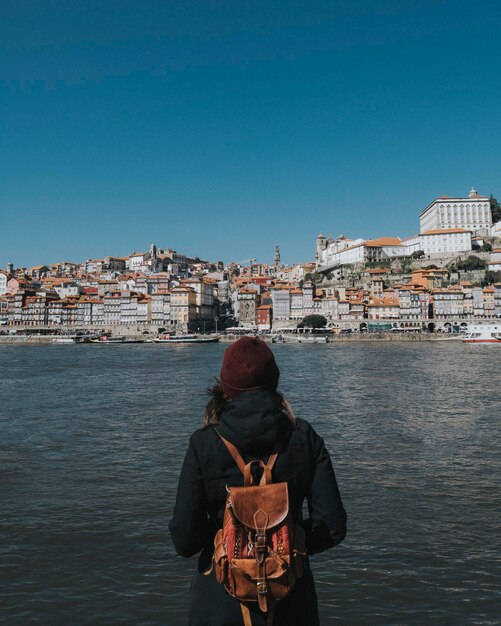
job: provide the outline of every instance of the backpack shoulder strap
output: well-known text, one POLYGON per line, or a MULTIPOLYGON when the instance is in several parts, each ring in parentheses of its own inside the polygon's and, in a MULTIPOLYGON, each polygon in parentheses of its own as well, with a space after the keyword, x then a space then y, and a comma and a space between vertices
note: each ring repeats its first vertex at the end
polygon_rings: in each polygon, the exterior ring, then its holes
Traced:
POLYGON ((219 433, 217 429, 214 429, 228 450, 237 465, 242 473, 244 475, 246 464, 235 445, 230 442, 230 441, 226 439, 219 433))
POLYGON ((263 469, 263 473, 260 480, 260 485, 267 484, 267 476, 269 476, 269 480, 271 483, 271 473, 278 456, 278 453, 273 453, 268 459, 266 464, 263 469))
MULTIPOLYGON (((214 429, 228 450, 237 465, 244 476, 246 475, 245 469, 247 465, 235 445, 221 435, 215 427, 214 429)), ((269 475, 271 481, 271 472, 279 454, 277 453, 272 453, 268 459, 267 463, 261 465, 264 470, 260 481, 260 485, 266 484, 266 475, 269 475)))

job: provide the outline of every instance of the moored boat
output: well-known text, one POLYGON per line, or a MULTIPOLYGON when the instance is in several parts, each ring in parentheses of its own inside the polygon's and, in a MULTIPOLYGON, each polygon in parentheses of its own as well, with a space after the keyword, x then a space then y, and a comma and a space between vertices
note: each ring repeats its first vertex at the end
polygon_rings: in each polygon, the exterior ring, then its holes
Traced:
POLYGON ((136 343, 143 343, 145 339, 140 339, 128 338, 124 336, 113 336, 107 333, 105 333, 97 337, 90 339, 91 343, 100 344, 113 344, 136 343))
POLYGON ((299 335, 297 338, 297 342, 300 343, 313 343, 317 344, 324 343, 328 343, 328 337, 324 335, 299 335))
POLYGON ((55 344, 60 345, 68 345, 73 344, 84 343, 88 342, 88 337, 80 336, 57 336, 51 341, 55 344))
POLYGON ((219 337, 215 336, 207 336, 191 334, 180 335, 167 333, 164 333, 153 339, 153 342, 158 343, 166 344, 183 343, 214 343, 219 341, 219 337))
POLYGON ((488 322, 486 323, 480 323, 471 325, 469 332, 463 339, 463 343, 480 343, 501 344, 501 322, 488 322))

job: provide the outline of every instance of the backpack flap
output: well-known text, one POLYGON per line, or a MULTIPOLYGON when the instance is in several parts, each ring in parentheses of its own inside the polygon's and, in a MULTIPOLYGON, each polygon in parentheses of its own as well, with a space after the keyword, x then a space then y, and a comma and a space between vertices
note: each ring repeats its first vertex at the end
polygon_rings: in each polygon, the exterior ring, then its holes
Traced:
POLYGON ((289 511, 288 484, 285 482, 258 486, 240 487, 228 487, 228 500, 234 515, 243 526, 256 530, 267 530, 275 527, 284 521, 289 511))

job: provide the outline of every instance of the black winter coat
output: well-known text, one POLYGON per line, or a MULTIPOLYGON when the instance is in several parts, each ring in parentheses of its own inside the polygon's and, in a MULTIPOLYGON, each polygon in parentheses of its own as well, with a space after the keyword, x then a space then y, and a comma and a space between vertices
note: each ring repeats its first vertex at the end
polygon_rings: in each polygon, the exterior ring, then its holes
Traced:
MULTIPOLYGON (((277 398, 265 390, 254 390, 242 394, 227 405, 218 428, 221 435, 236 445, 246 462, 255 459, 266 460, 272 452, 280 452, 273 471, 273 482, 288 481, 290 506, 296 519, 302 522, 306 532, 307 551, 310 555, 323 551, 342 541, 346 533, 346 515, 338 489, 331 460, 322 440, 307 421, 298 419, 294 429, 289 419, 277 406, 277 398), (308 503, 309 517, 303 521, 302 509, 305 498, 308 503)), ((211 573, 208 577, 203 574, 210 566, 213 550, 213 537, 222 524, 226 495, 226 486, 243 486, 243 476, 213 427, 204 427, 192 435, 182 469, 170 532, 176 549, 181 556, 190 557, 201 551, 198 568, 193 580, 190 595, 189 626, 242 626, 243 622, 239 602, 228 594, 211 573)), ((319 624, 316 594, 311 573, 308 569, 289 595, 276 606, 274 626, 314 626, 319 624)), ((252 612, 252 626, 264 625, 266 620, 256 607, 252 612)))

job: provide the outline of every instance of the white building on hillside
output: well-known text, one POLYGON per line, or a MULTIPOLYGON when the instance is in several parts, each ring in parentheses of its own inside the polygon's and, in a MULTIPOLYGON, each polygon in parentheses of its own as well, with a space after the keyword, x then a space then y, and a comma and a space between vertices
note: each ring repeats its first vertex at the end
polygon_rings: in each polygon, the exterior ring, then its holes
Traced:
POLYGON ((0 271, 0 295, 4 295, 7 291, 7 287, 8 277, 7 273, 0 271))
POLYGON ((444 196, 437 198, 420 213, 420 232, 424 233, 431 230, 438 230, 460 228, 482 234, 489 234, 492 226, 492 218, 490 204, 490 198, 486 196, 480 196, 473 187, 468 198, 456 198, 444 196))
POLYGON ((428 254, 443 254, 472 251, 472 232, 461 228, 451 228, 439 230, 430 230, 422 233, 419 237, 420 245, 419 249, 428 254))

